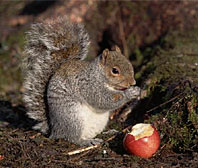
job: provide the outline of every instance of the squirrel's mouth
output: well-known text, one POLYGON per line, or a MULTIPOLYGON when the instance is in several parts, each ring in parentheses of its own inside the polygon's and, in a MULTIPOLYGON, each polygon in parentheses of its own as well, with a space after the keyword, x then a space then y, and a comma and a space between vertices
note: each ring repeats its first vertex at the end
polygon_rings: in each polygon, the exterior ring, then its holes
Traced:
POLYGON ((108 88, 112 90, 115 90, 124 91, 128 89, 128 87, 119 86, 115 85, 107 85, 108 88))
POLYGON ((124 91, 128 89, 127 87, 114 87, 115 91, 116 90, 124 91))
POLYGON ((117 88, 119 89, 115 89, 118 90, 124 91, 128 88, 117 88))

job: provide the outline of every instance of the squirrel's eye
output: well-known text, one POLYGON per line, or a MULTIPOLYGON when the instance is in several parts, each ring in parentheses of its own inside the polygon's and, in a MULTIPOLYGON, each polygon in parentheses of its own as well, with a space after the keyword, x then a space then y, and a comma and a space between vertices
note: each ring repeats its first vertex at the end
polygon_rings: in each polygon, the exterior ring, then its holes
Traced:
POLYGON ((120 72, 120 71, 117 67, 113 67, 111 71, 111 73, 115 76, 119 76, 120 72))

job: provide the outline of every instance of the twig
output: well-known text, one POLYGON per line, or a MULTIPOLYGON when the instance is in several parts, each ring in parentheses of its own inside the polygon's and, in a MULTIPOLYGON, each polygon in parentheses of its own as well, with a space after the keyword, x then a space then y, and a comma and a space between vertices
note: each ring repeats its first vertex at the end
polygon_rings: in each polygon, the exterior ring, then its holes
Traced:
POLYGON ((68 157, 69 156, 81 153, 92 149, 98 148, 100 145, 95 145, 91 146, 85 147, 72 151, 67 153, 68 157))
MULTIPOLYGON (((89 150, 97 148, 101 146, 101 144, 97 144, 99 145, 96 145, 85 147, 80 148, 76 150, 74 150, 70 152, 69 151, 66 155, 70 156, 81 153, 86 151, 90 151, 89 150)), ((105 141, 106 142, 108 142, 114 139, 117 135, 118 134, 116 134, 112 136, 105 141)), ((130 126, 126 127, 126 128, 122 130, 122 133, 124 133, 132 126, 130 126)))
POLYGON ((165 102, 147 111, 145 112, 148 113, 149 113, 167 104, 173 101, 179 97, 179 96, 183 94, 184 93, 180 93, 180 94, 176 96, 165 102))

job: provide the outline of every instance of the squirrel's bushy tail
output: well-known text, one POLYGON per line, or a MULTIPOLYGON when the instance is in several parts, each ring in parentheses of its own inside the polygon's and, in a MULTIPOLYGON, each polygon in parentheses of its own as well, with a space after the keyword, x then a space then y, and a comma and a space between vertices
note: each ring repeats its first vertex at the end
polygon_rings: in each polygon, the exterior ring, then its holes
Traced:
POLYGON ((67 18, 61 19, 60 18, 48 24, 44 23, 33 24, 30 31, 27 34, 27 40, 25 48, 25 52, 26 56, 23 62, 24 69, 25 73, 24 88, 25 90, 23 98, 28 112, 27 111, 28 116, 39 122, 32 128, 39 130, 44 133, 47 133, 49 129, 47 117, 47 113, 46 92, 48 84, 50 78, 59 66, 64 62, 69 59, 85 59, 88 51, 89 41, 89 36, 85 31, 82 25, 78 24, 73 24, 69 22, 67 18))

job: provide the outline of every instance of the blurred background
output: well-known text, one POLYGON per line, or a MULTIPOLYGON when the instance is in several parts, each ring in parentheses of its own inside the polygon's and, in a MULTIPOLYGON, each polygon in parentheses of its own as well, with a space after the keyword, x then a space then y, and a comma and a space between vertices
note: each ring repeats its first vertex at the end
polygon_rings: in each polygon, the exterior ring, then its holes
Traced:
POLYGON ((153 48, 162 44, 163 39, 169 31, 177 30, 180 31, 186 31, 193 28, 197 22, 198 17, 197 15, 198 3, 194 1, 160 1, 156 0, 150 1, 98 1, 90 0, 84 1, 74 0, 70 1, 58 0, 41 0, 13 1, 1 0, 0 5, 0 87, 0 97, 7 95, 17 96, 22 91, 21 84, 22 80, 20 70, 20 61, 23 56, 23 50, 25 38, 25 33, 28 29, 31 23, 47 20, 56 19, 55 17, 67 15, 73 22, 83 22, 91 37, 91 44, 89 56, 93 57, 99 54, 105 48, 110 48, 116 44, 120 47, 125 55, 130 58, 134 65, 136 70, 148 61, 149 58, 154 51, 153 48))

